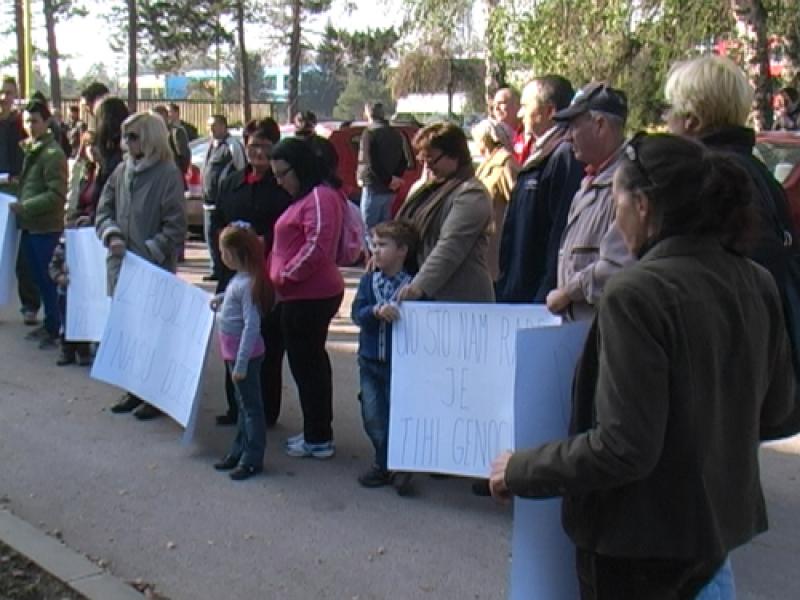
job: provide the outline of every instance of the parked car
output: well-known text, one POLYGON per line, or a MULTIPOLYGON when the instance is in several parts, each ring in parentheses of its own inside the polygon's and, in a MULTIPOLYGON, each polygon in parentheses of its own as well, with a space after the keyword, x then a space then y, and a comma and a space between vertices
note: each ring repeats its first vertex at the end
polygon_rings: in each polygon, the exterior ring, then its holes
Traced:
MULTIPOLYGON (((203 231, 202 168, 208 151, 209 143, 208 136, 196 139, 188 144, 191 151, 191 164, 185 175, 186 187, 185 200, 188 228, 191 233, 201 235, 203 231)), ((242 130, 233 129, 229 132, 234 138, 242 142, 242 130)))
MULTIPOLYGON (((367 121, 322 122, 316 128, 317 134, 328 139, 333 145, 337 152, 339 159, 337 174, 342 181, 345 194, 356 203, 360 203, 361 189, 356 180, 356 174, 360 141, 363 131, 368 125, 367 121)), ((412 146, 412 140, 419 128, 418 124, 411 122, 392 121, 391 126, 400 132, 403 139, 404 151, 408 166, 402 176, 403 184, 397 192, 392 206, 398 208, 407 195, 410 187, 421 176, 422 165, 416 160, 412 146)))
POLYGON ((792 218, 796 231, 800 232, 800 132, 782 131, 758 133, 756 141, 755 155, 762 160, 785 189, 792 218))
MULTIPOLYGON (((355 203, 360 203, 361 189, 356 182, 356 172, 360 139, 363 132, 367 126, 367 122, 337 121, 323 121, 316 126, 316 133, 330 141, 336 150, 339 160, 337 174, 343 183, 343 191, 355 203)), ((186 195, 187 218, 190 231, 201 234, 203 226, 202 189, 202 169, 209 143, 208 138, 200 138, 190 143, 192 156, 190 168, 186 175, 187 188, 186 195)), ((408 162, 408 167, 402 177, 404 185, 399 189, 392 206, 398 208, 405 198, 411 185, 421 176, 421 166, 415 158, 411 143, 420 125, 412 122, 394 122, 390 124, 402 134, 405 154, 408 162)), ((284 125, 280 127, 282 137, 294 135, 294 125, 284 125)), ((241 132, 232 130, 231 134, 241 141, 241 132)))

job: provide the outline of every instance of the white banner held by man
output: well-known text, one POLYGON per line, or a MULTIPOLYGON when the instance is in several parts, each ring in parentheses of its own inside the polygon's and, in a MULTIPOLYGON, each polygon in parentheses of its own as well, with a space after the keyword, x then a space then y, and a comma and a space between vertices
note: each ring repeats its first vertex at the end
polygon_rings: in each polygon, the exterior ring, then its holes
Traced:
POLYGON ((16 198, 7 194, 0 193, 0 306, 6 306, 15 297, 16 283, 15 269, 19 242, 19 232, 17 228, 15 215, 9 209, 9 204, 16 202, 16 198))
POLYGON ((65 229, 66 259, 69 282, 66 313, 65 338, 69 341, 101 341, 110 309, 111 300, 107 293, 107 280, 106 263, 107 251, 98 238, 94 228, 65 229))
MULTIPOLYGON (((517 333, 517 361, 514 391, 515 449, 520 450, 567 437, 571 413, 571 393, 573 376, 589 327, 589 321, 584 321, 559 327, 524 330, 517 333)), ((514 498, 514 513, 510 596, 512 600, 526 600, 530 598, 546 598, 550 600, 573 600, 579 597, 575 567, 575 548, 561 526, 561 498, 534 500, 514 498)))
POLYGON ((144 260, 131 252, 126 252, 112 302, 108 321, 92 370, 92 377, 120 387, 140 397, 169 415, 185 428, 189 421, 196 397, 213 323, 213 313, 209 307, 210 295, 144 260))
POLYGON ((501 451, 513 447, 514 435, 513 399, 514 373, 516 358, 516 330, 523 328, 559 325, 561 321, 541 305, 459 304, 417 302, 405 302, 400 305, 401 318, 393 324, 393 340, 388 465, 392 470, 434 472, 476 477, 488 477, 492 459, 501 451))

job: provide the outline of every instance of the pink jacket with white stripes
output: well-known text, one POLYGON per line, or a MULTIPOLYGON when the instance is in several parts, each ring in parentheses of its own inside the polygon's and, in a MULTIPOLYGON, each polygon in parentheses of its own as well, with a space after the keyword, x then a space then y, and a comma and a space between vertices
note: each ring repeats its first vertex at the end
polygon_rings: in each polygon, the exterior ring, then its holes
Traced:
POLYGON ((344 280, 335 262, 339 238, 342 228, 344 203, 339 192, 325 185, 318 185, 305 196, 294 202, 284 211, 275 224, 273 244, 269 259, 269 274, 279 300, 284 301, 330 298, 344 291, 344 280))

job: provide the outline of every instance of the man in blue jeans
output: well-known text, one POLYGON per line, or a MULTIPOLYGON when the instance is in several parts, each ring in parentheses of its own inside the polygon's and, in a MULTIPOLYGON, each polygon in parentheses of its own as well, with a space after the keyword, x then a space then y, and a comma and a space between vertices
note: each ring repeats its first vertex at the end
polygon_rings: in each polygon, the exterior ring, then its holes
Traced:
POLYGON ((54 250, 64 229, 64 211, 67 187, 67 161, 62 149, 49 129, 48 124, 51 115, 46 103, 34 99, 24 109, 24 125, 29 137, 23 144, 24 156, 22 171, 20 176, 18 201, 9 205, 16 216, 21 233, 20 251, 24 256, 44 305, 45 311, 44 326, 30 333, 26 338, 39 340, 39 348, 56 347, 61 325, 58 307, 56 284, 49 277, 48 266, 54 250))
POLYGON ((402 176, 408 165, 402 134, 391 126, 385 117, 383 104, 378 103, 365 105, 365 116, 370 123, 363 132, 360 141, 357 172, 357 180, 362 187, 361 212, 368 232, 376 225, 391 219, 391 205, 396 192, 402 185, 402 176))

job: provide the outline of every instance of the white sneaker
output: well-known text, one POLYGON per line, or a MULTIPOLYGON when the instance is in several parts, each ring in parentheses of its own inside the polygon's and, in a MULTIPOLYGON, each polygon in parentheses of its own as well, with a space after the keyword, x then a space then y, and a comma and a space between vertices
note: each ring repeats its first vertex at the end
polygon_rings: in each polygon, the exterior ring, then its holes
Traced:
POLYGON ((286 439, 284 445, 286 449, 292 446, 295 446, 304 442, 304 433, 303 431, 286 439))
POLYGON ((333 457, 335 453, 335 445, 332 440, 327 442, 310 444, 303 441, 295 445, 286 446, 285 451, 288 456, 295 457, 310 457, 320 459, 325 459, 333 457))

